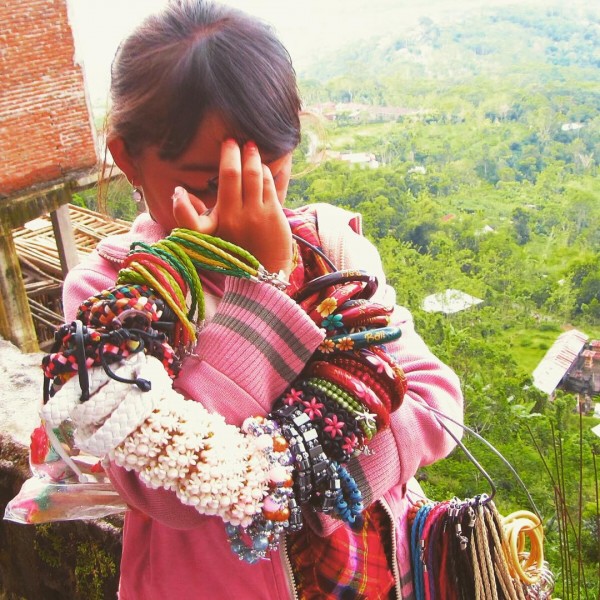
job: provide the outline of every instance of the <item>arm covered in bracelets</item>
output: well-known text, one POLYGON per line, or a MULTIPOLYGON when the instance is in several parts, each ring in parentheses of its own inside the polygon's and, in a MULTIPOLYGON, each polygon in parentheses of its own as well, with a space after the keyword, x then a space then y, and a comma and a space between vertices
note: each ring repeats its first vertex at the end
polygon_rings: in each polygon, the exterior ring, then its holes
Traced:
MULTIPOLYGON (((379 432, 368 445, 373 454, 359 456, 351 460, 348 469, 361 489, 365 506, 378 499, 395 486, 406 483, 420 467, 430 464, 447 456, 455 446, 454 440, 440 425, 436 417, 427 407, 435 408, 461 423, 463 416, 463 399, 458 378, 452 370, 435 356, 415 330, 412 315, 406 308, 395 306, 391 324, 402 328, 402 338, 386 346, 405 373, 408 386, 402 406, 391 415, 390 428, 379 432)), ((368 240, 348 227, 339 228, 340 214, 357 216, 326 205, 319 214, 319 232, 325 251, 341 269, 362 269, 377 276, 380 284, 374 300, 386 305, 395 304, 395 291, 385 284, 385 277, 378 252, 368 240)), ((311 522, 324 535, 338 527, 341 522, 319 514, 320 526, 311 522)), ((462 434, 462 429, 445 422, 459 438, 462 434)))
MULTIPOLYGON (((247 416, 266 413, 270 410, 273 401, 301 371, 307 361, 325 336, 293 300, 270 285, 227 277, 223 297, 215 313, 198 335, 197 354, 187 357, 174 386, 184 396, 198 401, 210 411, 221 413, 229 423, 239 426, 247 416)), ((183 505, 171 491, 152 490, 141 482, 136 473, 111 464, 108 469, 109 475, 118 492, 129 505, 169 527, 183 529, 201 526, 206 518, 191 507, 183 505)), ((93 270, 79 267, 65 282, 64 296, 66 319, 73 320, 80 302, 103 287, 109 287, 112 265, 100 258, 93 257, 93 270)))

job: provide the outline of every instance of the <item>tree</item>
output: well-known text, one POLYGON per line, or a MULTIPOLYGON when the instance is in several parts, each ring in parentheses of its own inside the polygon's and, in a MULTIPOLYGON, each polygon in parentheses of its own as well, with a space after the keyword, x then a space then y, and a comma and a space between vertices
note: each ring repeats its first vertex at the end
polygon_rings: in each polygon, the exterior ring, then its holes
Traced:
POLYGON ((512 220, 515 231, 516 240, 519 245, 523 245, 529 242, 531 236, 529 224, 530 218, 530 213, 519 207, 512 212, 512 220))

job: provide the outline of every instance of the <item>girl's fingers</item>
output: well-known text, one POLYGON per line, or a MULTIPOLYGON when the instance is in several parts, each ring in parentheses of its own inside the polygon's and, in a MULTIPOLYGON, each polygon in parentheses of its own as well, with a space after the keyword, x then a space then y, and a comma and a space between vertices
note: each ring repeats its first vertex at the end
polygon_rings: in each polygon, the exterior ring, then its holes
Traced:
POLYGON ((219 183, 217 199, 217 206, 220 205, 223 214, 227 214, 238 211, 242 208, 242 181, 241 172, 242 170, 240 149, 236 141, 232 139, 227 139, 222 144, 221 149, 219 173, 219 183))
POLYGON ((263 201, 263 172, 262 163, 259 151, 255 143, 250 141, 245 144, 242 151, 242 188, 244 208, 250 210, 259 208, 263 201))
POLYGON ((174 219, 178 227, 190 229, 197 231, 201 233, 213 234, 217 227, 217 216, 216 209, 207 214, 206 207, 202 201, 194 196, 191 195, 183 188, 179 186, 175 188, 172 198, 173 204, 173 213, 174 219))
POLYGON ((262 196, 264 204, 272 204, 273 202, 277 204, 277 206, 281 206, 279 201, 276 187, 271 170, 270 171, 269 167, 263 164, 262 167, 262 196))

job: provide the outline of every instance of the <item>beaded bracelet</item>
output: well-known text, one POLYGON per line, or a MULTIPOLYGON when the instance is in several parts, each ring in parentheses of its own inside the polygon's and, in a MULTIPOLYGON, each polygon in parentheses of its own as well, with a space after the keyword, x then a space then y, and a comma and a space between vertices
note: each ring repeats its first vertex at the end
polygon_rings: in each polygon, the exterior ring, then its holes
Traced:
POLYGON ((359 447, 363 446, 364 438, 358 422, 354 416, 337 402, 326 392, 322 391, 315 387, 305 386, 306 391, 315 397, 323 407, 321 417, 313 419, 313 425, 318 431, 323 448, 328 457, 338 462, 347 462, 359 447))
POLYGON ((335 365, 322 361, 317 361, 310 364, 308 368, 308 374, 314 376, 328 379, 356 397, 371 412, 377 416, 375 417, 378 430, 385 428, 389 426, 390 418, 389 412, 375 393, 362 382, 350 373, 335 365))
POLYGON ((293 456, 278 424, 274 421, 261 417, 252 417, 245 420, 242 426, 242 431, 255 437, 256 446, 265 454, 269 464, 270 489, 268 495, 263 498, 262 515, 255 518, 251 525, 245 528, 228 524, 226 530, 232 550, 242 560, 251 564, 266 556, 267 551, 277 549, 279 537, 287 528, 292 532, 302 527, 301 511, 295 500, 292 488, 293 483, 292 470, 293 456), (250 540, 249 546, 244 542, 243 535, 250 540))
POLYGON ((293 494, 292 487, 293 483, 292 470, 293 457, 290 451, 287 441, 283 435, 279 426, 275 421, 261 417, 252 417, 245 420, 242 426, 242 432, 254 436, 256 445, 264 454, 270 466, 269 472, 270 492, 263 500, 262 514, 267 519, 276 523, 275 533, 281 533, 288 522, 290 512, 288 506, 290 498, 293 494))
POLYGON ((337 472, 341 482, 341 488, 336 501, 335 507, 338 514, 344 521, 351 524, 355 522, 357 517, 361 514, 364 509, 362 502, 362 495, 355 480, 343 466, 337 465, 337 472))
MULTIPOLYGON (((305 451, 302 454, 301 468, 299 474, 304 476, 302 480, 303 486, 298 485, 299 481, 297 478, 295 489, 298 502, 302 504, 310 500, 312 494, 322 491, 322 485, 328 478, 327 470, 330 462, 321 445, 318 434, 307 414, 296 406, 283 406, 274 410, 270 413, 281 421, 281 427, 284 432, 288 431, 297 441, 298 435, 301 437, 305 451), (306 474, 311 475, 311 486, 306 485, 306 474)), ((330 510, 327 506, 322 505, 320 510, 330 510)), ((294 453, 294 445, 290 442, 290 446, 294 453)))
MULTIPOLYGON (((362 431, 366 440, 370 440, 376 432, 374 420, 372 424, 364 416, 364 409, 357 400, 340 387, 328 380, 321 378, 311 378, 306 381, 306 385, 322 392, 336 402, 355 419, 362 431)), ((362 444, 358 442, 357 446, 360 447, 362 444)))
POLYGON ((310 379, 300 383, 298 389, 291 390, 281 401, 290 405, 294 405, 307 414, 318 434, 322 446, 327 456, 339 462, 346 462, 360 449, 364 448, 366 437, 358 419, 364 418, 360 410, 353 413, 333 397, 334 392, 326 389, 323 380, 323 385, 310 385, 310 379))
POLYGON ((303 437, 297 429, 290 423, 283 422, 280 426, 283 434, 289 445, 293 458, 295 470, 294 485, 294 490, 297 502, 302 505, 309 500, 313 490, 313 482, 311 474, 311 463, 307 448, 303 437))

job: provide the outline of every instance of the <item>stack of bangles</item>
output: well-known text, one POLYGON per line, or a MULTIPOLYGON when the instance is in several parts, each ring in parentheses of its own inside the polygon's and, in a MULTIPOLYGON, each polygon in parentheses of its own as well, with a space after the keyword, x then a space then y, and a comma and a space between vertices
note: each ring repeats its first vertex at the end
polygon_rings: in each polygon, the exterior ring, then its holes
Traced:
POLYGON ((544 559, 542 522, 538 517, 528 511, 518 511, 504 518, 500 516, 491 498, 485 495, 463 500, 457 498, 439 503, 422 502, 413 515, 411 527, 411 553, 413 572, 414 595, 416 600, 428 600, 432 598, 493 598, 512 600, 531 599, 550 600, 554 586, 553 575, 544 559), (529 540, 529 551, 525 550, 529 540))
POLYGON ((280 535, 303 527, 302 506, 354 523, 363 509, 361 492, 347 469, 349 461, 365 451, 374 434, 390 425, 390 415, 400 407, 408 385, 404 374, 385 346, 401 336, 399 328, 390 326, 391 309, 370 300, 378 287, 376 278, 358 270, 334 271, 308 282, 291 296, 327 335, 299 377, 277 398, 269 415, 249 417, 240 430, 169 388, 154 392, 152 379, 140 375, 139 361, 158 361, 172 380, 179 374, 181 356, 196 342, 196 324, 204 320, 203 294, 198 271, 207 269, 285 288, 280 276, 269 274, 248 252, 221 239, 176 228, 169 237, 154 244, 134 243, 114 286, 83 302, 76 321, 58 330, 54 349, 43 360, 45 379, 45 404, 42 414, 48 428, 57 428, 65 418, 71 418, 79 431, 80 449, 109 459, 129 470, 135 470, 147 486, 172 490, 182 502, 195 507, 201 514, 217 515, 224 519, 232 550, 248 563, 255 562, 277 547, 280 535), (117 409, 137 398, 136 410, 117 409), (85 402, 89 410, 79 412, 71 406, 85 402), (77 374, 79 388, 69 382, 77 374), (127 364, 136 362, 137 367, 127 372, 127 364))

